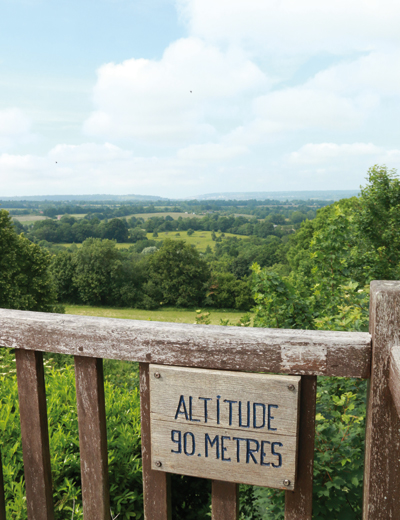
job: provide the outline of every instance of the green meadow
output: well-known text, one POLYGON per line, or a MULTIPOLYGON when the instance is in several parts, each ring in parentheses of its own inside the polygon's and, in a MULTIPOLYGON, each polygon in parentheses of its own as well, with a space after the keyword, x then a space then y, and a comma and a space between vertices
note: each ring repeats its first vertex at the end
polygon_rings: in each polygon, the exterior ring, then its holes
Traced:
MULTIPOLYGON (((216 242, 212 240, 210 231, 195 231, 192 236, 188 236, 186 231, 177 232, 173 231, 171 232, 159 232, 157 237, 153 237, 153 233, 147 233, 148 240, 163 241, 166 239, 177 240, 184 240, 187 244, 194 245, 200 252, 204 252, 209 245, 214 250, 216 242)), ((116 243, 116 248, 125 249, 130 247, 134 244, 128 243, 116 243)), ((240 239, 247 238, 247 236, 241 235, 237 235, 229 233, 225 233, 225 237, 233 237, 235 236, 240 239)), ((65 247, 69 247, 73 244, 61 243, 63 244, 57 244, 65 247)), ((83 245, 77 242, 76 246, 80 247, 83 245)))
MULTIPOLYGON (((126 308, 97 307, 78 305, 65 305, 66 314, 88 316, 129 319, 151 321, 182 323, 195 323, 197 314, 195 309, 184 309, 169 307, 153 310, 146 310, 126 308)), ((225 310, 221 309, 215 310, 211 309, 203 310, 205 312, 210 312, 211 325, 219 325, 221 319, 230 321, 230 325, 235 325, 244 314, 244 311, 225 310)))
MULTIPOLYGON (((204 252, 209 245, 213 250, 216 242, 212 240, 211 236, 212 232, 210 231, 196 231, 190 236, 188 236, 186 231, 175 232, 174 230, 170 232, 159 232, 157 237, 153 237, 152 233, 147 233, 147 238, 158 241, 162 241, 168 238, 172 240, 184 240, 187 244, 194 245, 199 251, 204 252)), ((243 235, 237 235, 229 233, 225 233, 225 237, 236 237, 241 239, 246 237, 243 235)))

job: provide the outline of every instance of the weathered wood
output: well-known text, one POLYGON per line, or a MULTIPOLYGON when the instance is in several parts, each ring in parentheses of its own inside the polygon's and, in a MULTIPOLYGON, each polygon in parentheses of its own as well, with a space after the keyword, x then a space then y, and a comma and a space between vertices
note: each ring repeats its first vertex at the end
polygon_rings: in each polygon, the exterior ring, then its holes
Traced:
POLYGON ((239 486, 233 483, 215 480, 212 480, 212 520, 237 520, 239 512, 239 486))
POLYGON ((317 384, 317 376, 302 376, 301 382, 300 413, 299 441, 296 486, 295 491, 287 491, 285 495, 285 520, 312 520, 313 469, 314 457, 315 429, 316 398, 317 384))
POLYGON ((390 363, 389 380, 389 387, 391 391, 393 400, 397 410, 397 411, 400 416, 400 347, 396 346, 391 349, 390 363))
POLYGON ((282 373, 304 375, 321 375, 368 378, 370 374, 371 343, 369 334, 353 332, 287 330, 166 323, 28 312, 2 309, 0 313, 0 344, 10 348, 22 348, 91 357, 118 359, 149 363, 229 370, 282 373))
POLYGON ((2 465, 1 450, 0 452, 0 520, 6 520, 5 499, 4 491, 3 470, 2 465))
POLYGON ((372 368, 367 411, 367 419, 365 449, 364 491, 363 520, 398 519, 400 508, 400 494, 399 490, 400 474, 400 421, 389 387, 389 360, 392 347, 399 344, 400 334, 400 282, 374 281, 371 285, 370 316, 370 331, 372 335, 372 368))
POLYGON ((75 357, 75 370, 80 452, 82 487, 83 509, 85 520, 110 520, 110 509, 107 442, 103 371, 103 363, 102 359, 80 357, 75 357))
POLYGON ((210 479, 285 489, 294 489, 296 472, 298 429, 300 376, 281 376, 153 365, 150 365, 150 383, 152 459, 152 469, 210 479))
POLYGON ((29 520, 53 520, 54 516, 48 429, 44 374, 42 352, 16 350, 16 361, 22 442, 28 517, 29 520))
POLYGON ((168 473, 151 470, 151 461, 152 457, 151 450, 150 406, 150 393, 149 370, 149 365, 141 362, 140 367, 140 392, 141 414, 141 433, 142 455, 143 491, 144 511, 144 520, 171 520, 171 508, 170 479, 168 473))

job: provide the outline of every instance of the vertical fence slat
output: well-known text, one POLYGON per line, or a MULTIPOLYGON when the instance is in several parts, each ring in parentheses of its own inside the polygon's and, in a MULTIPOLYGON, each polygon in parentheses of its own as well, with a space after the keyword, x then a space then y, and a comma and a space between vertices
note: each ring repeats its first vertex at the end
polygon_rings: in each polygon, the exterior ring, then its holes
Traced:
POLYGON ((78 418, 81 467, 83 510, 85 520, 110 520, 110 502, 109 493, 107 439, 106 424, 103 367, 102 359, 75 356, 75 371, 78 418))
POLYGON ((389 365, 391 348, 400 341, 400 282, 374 281, 371 285, 370 316, 370 330, 372 337, 372 352, 371 375, 367 412, 367 420, 365 450, 364 491, 363 520, 392 519, 399 518, 400 506, 400 421, 389 388, 389 365))
POLYGON ((3 470, 2 465, 1 450, 0 452, 0 520, 6 520, 5 501, 4 491, 3 470))
POLYGON ((144 511, 144 516, 145 520, 170 520, 171 516, 171 511, 169 481, 169 476, 166 472, 156 471, 151 469, 151 441, 150 418, 150 404, 149 365, 145 363, 140 363, 140 391, 141 413, 141 433, 142 455, 143 479, 144 511))
POLYGON ((212 483, 212 520, 237 520, 239 512, 239 488, 238 484, 228 482, 213 480, 212 483))
POLYGON ((22 350, 16 350, 16 360, 18 387, 23 455, 28 515, 28 520, 54 520, 54 514, 48 429, 43 362, 43 356, 41 352, 22 350))
POLYGON ((317 380, 317 376, 302 376, 301 382, 300 413, 298 457, 296 487, 295 491, 285 491, 285 520, 311 520, 312 516, 313 471, 314 455, 315 431, 316 398, 317 380))

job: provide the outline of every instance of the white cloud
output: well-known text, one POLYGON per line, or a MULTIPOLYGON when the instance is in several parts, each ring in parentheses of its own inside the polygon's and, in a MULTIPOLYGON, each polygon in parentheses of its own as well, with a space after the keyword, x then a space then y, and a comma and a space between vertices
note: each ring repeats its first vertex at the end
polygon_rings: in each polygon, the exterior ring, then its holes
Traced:
POLYGON ((183 190, 197 191, 200 186, 215 185, 217 172, 221 161, 226 164, 248 151, 243 147, 234 147, 211 144, 188 147, 169 157, 150 157, 136 156, 133 152, 108 143, 100 145, 95 143, 87 143, 80 145, 57 145, 44 156, 0 154, 0 176, 1 196, 15 195, 19 191, 25 194, 43 194, 66 193, 74 194, 87 193, 143 193, 170 196, 184 196, 183 190), (203 171, 204 163, 207 163, 208 171, 203 171))
POLYGON ((290 154, 288 160, 290 163, 300 165, 320 165, 322 164, 336 166, 338 162, 347 162, 361 159, 368 162, 371 165, 377 162, 384 163, 388 160, 392 163, 400 164, 400 150, 388 150, 382 147, 377 146, 372 143, 357 143, 347 144, 325 143, 310 143, 303 146, 297 151, 290 154))
POLYGON ((217 132, 212 122, 219 105, 231 105, 232 117, 237 117, 239 107, 246 103, 246 97, 268 84, 266 77, 255 64, 248 60, 239 49, 224 52, 195 38, 187 38, 176 41, 168 47, 160 61, 137 59, 128 60, 120 64, 106 64, 98 70, 98 80, 94 90, 94 102, 96 109, 85 123, 84 130, 86 134, 109 139, 131 139, 165 145, 209 140, 215 137, 217 132))
POLYGON ((31 121, 19 108, 11 108, 10 109, 0 110, 0 150, 7 150, 19 144, 23 144, 31 141, 33 138, 31 131, 31 121))
POLYGON ((178 151, 176 158, 191 162, 194 161, 201 161, 207 163, 217 161, 222 161, 231 159, 249 152, 248 148, 244 146, 231 146, 223 144, 208 143, 204 144, 191 145, 178 151))
POLYGON ((234 43, 251 49, 255 52, 267 52, 281 54, 312 54, 323 51, 339 54, 355 50, 362 51, 399 44, 400 34, 398 28, 400 24, 400 4, 391 0, 337 0, 333 2, 314 0, 177 0, 178 8, 192 35, 214 42, 230 44, 234 43))

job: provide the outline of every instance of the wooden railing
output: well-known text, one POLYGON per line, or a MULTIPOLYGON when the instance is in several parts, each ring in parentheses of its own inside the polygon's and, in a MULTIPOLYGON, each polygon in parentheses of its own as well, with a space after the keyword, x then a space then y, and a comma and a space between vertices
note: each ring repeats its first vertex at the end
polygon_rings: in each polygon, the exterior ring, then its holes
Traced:
MULTIPOLYGON (((151 470, 150 431, 149 363, 202 368, 301 375, 300 428, 297 478, 295 491, 286 491, 285 520, 308 520, 312 518, 312 493, 316 387, 317 375, 370 378, 366 434, 363 520, 400 518, 400 349, 400 282, 371 282, 370 333, 289 330, 190 325, 50 314, 8 310, 0 310, 0 346, 16 349, 16 358, 27 503, 29 520, 52 520, 54 516, 43 362, 43 352, 75 355, 75 364, 84 516, 85 520, 110 520, 108 481, 106 425, 102 358, 136 361, 140 363, 140 375, 144 505, 145 520, 167 520, 171 515, 168 473, 151 470)), ((212 486, 212 520, 235 520, 238 515, 238 485, 214 480, 212 486)), ((0 469, 0 520, 5 520, 4 490, 0 469)))

